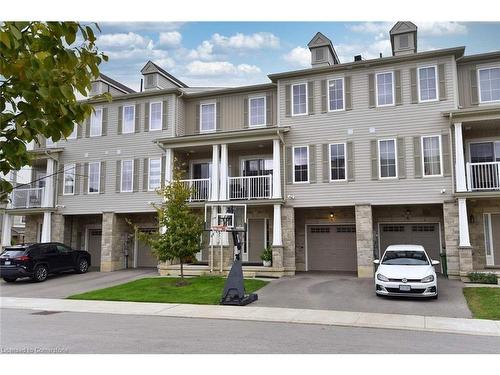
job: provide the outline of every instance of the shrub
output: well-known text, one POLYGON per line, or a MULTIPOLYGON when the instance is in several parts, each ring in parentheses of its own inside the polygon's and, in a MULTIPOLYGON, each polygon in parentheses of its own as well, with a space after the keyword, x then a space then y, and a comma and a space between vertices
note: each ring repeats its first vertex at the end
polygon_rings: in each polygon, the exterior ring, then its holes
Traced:
POLYGON ((470 272, 472 273, 468 273, 468 277, 471 283, 493 284, 497 284, 497 275, 493 273, 492 273, 470 272))
POLYGON ((269 246, 265 248, 260 257, 261 257, 261 260, 266 261, 272 261, 272 248, 269 246))

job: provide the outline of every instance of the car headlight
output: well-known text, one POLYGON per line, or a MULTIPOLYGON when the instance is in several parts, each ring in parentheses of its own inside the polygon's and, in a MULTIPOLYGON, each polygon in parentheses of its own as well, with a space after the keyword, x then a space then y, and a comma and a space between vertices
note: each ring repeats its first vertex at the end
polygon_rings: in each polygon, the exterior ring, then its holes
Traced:
POLYGON ((425 277, 421 280, 422 283, 426 283, 434 281, 434 277, 433 275, 429 275, 425 277))
POLYGON ((377 279, 381 281, 387 282, 390 280, 387 277, 379 273, 378 275, 377 273, 377 279))

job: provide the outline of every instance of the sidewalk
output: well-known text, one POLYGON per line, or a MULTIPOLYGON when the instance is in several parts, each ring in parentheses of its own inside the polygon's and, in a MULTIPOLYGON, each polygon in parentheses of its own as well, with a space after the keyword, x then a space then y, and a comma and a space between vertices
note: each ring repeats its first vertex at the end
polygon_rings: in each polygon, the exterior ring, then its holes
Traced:
POLYGON ((500 321, 427 316, 338 311, 265 307, 258 307, 250 305, 244 307, 205 305, 152 303, 97 301, 33 298, 0 297, 0 308, 90 313, 118 314, 193 318, 220 319, 271 322, 359 327, 424 331, 475 335, 500 336, 500 321))

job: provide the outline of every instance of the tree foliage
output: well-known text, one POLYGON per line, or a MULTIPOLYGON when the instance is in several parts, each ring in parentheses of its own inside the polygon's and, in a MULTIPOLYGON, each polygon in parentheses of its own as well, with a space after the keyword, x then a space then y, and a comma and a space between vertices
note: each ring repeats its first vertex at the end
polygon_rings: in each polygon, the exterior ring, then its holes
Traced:
MULTIPOLYGON (((98 30, 98 24, 84 25, 77 22, 2 22, 0 27, 0 171, 4 176, 11 171, 19 169, 30 164, 30 156, 26 146, 32 141, 38 142, 38 136, 49 137, 55 142, 70 135, 76 123, 81 123, 91 114, 92 108, 90 104, 77 101, 77 92, 86 98, 91 88, 91 82, 99 76, 99 64, 109 58, 97 49, 94 28, 98 30)), ((12 187, 6 180, 0 178, 0 192, 4 193, 12 187)))

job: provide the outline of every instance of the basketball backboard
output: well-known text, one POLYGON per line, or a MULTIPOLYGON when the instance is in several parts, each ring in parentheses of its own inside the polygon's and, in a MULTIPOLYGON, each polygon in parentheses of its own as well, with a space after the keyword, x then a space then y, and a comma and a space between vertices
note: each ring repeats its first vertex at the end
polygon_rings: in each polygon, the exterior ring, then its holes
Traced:
POLYGON ((205 204, 205 230, 212 230, 216 227, 220 227, 224 226, 226 231, 245 231, 247 222, 247 209, 246 204, 205 204))

